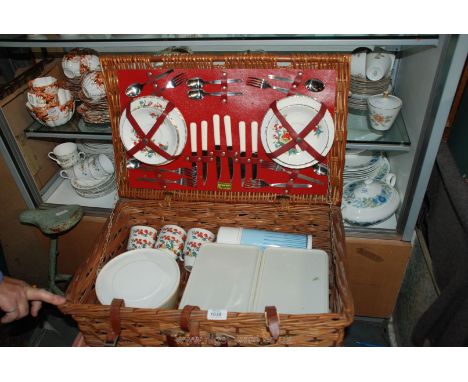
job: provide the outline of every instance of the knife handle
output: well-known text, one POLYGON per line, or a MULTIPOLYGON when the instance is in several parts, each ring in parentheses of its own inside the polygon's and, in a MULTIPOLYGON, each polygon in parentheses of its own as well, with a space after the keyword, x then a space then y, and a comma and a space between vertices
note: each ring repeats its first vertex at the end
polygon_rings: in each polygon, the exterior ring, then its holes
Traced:
POLYGON ((214 138, 214 142, 215 146, 220 146, 220 117, 218 114, 214 114, 213 117, 214 138))
POLYGON ((239 135, 240 147, 240 151, 241 153, 246 152, 246 125, 244 121, 240 121, 239 124, 239 135))
POLYGON ((251 143, 252 149, 252 153, 257 153, 258 151, 258 124, 256 121, 252 121, 254 122, 251 122, 251 139, 252 137, 251 143))
POLYGON ((208 131, 208 125, 207 121, 202 121, 201 123, 202 147, 202 151, 207 151, 208 131))
POLYGON ((225 115, 224 118, 224 123, 226 139, 226 143, 227 147, 232 147, 232 140, 231 123, 231 119, 229 115, 225 115))
POLYGON ((191 151, 192 153, 196 153, 197 151, 197 125, 195 122, 191 122, 190 124, 190 128, 191 146, 191 151))

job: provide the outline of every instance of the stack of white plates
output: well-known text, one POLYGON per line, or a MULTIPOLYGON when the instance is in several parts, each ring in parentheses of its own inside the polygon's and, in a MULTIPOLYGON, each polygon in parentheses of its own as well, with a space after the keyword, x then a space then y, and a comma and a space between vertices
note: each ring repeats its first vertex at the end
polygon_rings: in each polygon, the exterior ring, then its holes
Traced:
POLYGON ((115 172, 107 177, 97 180, 90 180, 75 178, 70 179, 71 185, 75 190, 77 194, 83 197, 88 198, 96 198, 101 197, 110 193, 116 189, 115 180, 115 172))
POLYGON ((345 158, 345 165, 343 178, 345 183, 347 183, 358 180, 364 180, 369 178, 371 179, 384 180, 390 171, 390 165, 388 159, 380 152, 362 151, 364 152, 355 152, 347 151, 345 158))
POLYGON ((107 155, 111 160, 114 160, 114 155, 113 146, 112 144, 94 143, 86 142, 82 142, 84 143, 79 143, 77 144, 78 148, 78 151, 82 151, 86 154, 96 155, 103 154, 107 155))
POLYGON ((350 96, 348 98, 348 105, 351 109, 363 111, 367 110, 367 98, 372 95, 381 94, 386 91, 391 91, 391 77, 385 77, 380 80, 376 81, 371 81, 360 78, 359 77, 351 76, 350 96))

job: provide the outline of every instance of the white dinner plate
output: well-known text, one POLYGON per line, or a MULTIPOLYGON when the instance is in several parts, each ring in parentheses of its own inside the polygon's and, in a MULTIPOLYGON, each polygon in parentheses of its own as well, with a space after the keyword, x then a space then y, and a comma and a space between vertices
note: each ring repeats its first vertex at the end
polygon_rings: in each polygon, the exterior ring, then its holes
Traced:
POLYGON ((125 252, 109 261, 98 274, 96 282, 96 294, 100 302, 105 305, 110 305, 114 298, 123 299, 126 307, 145 308, 174 308, 180 280, 180 270, 174 258, 166 252, 158 249, 144 248, 125 252))
MULTIPOLYGON (((309 97, 301 95, 294 95, 278 101, 277 106, 279 111, 297 133, 301 132, 320 110, 321 103, 309 97)), ((269 109, 263 119, 261 129, 261 138, 263 146, 267 154, 275 151, 287 143, 291 140, 287 131, 282 125, 271 109, 269 109)), ((334 139, 334 124, 333 119, 328 109, 318 125, 318 129, 309 133, 304 140, 311 145, 321 156, 326 156, 332 146, 334 139)), ((286 152, 271 159, 284 167, 296 169, 306 168, 318 162, 319 161, 297 145, 286 152)))
MULTIPOLYGON (((179 156, 185 146, 187 138, 187 129, 185 121, 182 115, 178 109, 174 108, 168 115, 151 140, 155 144, 171 156, 179 156)), ((166 107, 168 101, 162 97, 146 96, 133 100, 130 105, 130 110, 134 118, 144 133, 148 132, 154 124, 156 120, 166 107)), ((124 146, 127 151, 132 149, 140 140, 133 127, 127 119, 126 114, 126 110, 124 110, 121 116, 119 130, 121 139, 124 146)), ((134 154, 135 158, 144 163, 155 165, 162 165, 171 162, 147 146, 143 149, 134 154)))

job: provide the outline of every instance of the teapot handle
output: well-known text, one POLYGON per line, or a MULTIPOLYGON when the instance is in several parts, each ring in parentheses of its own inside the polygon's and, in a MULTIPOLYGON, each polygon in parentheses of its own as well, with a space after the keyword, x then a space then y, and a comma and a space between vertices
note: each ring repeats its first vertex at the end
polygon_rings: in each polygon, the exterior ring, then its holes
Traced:
POLYGON ((396 174, 392 173, 389 173, 385 178, 385 182, 392 187, 394 187, 396 183, 396 174))

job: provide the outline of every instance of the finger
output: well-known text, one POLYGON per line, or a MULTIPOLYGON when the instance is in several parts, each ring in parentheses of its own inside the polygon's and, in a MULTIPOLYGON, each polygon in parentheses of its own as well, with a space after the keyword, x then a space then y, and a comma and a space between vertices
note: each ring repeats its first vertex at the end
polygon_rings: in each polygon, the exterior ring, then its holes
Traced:
POLYGON ((26 291, 26 295, 28 300, 36 300, 46 302, 55 305, 60 305, 65 303, 66 301, 65 297, 53 294, 43 289, 38 289, 30 287, 26 291))
POLYGON ((2 318, 0 321, 0 322, 4 324, 12 322, 19 318, 19 313, 18 309, 13 310, 15 311, 6 312, 6 313, 2 318))
POLYGON ((23 318, 29 314, 29 302, 23 297, 24 298, 17 300, 18 308, 17 313, 18 311, 17 319, 23 318))
POLYGON ((33 317, 37 317, 38 313, 42 306, 42 302, 40 301, 32 301, 31 306, 31 314, 33 317))

